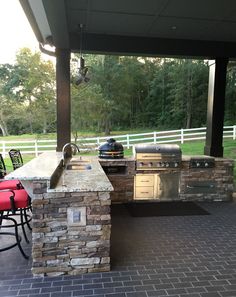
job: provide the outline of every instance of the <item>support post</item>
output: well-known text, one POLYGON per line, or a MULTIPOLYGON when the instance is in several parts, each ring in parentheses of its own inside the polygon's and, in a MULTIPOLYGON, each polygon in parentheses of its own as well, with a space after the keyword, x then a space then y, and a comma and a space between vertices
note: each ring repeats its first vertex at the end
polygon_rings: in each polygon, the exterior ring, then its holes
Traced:
POLYGON ((225 98, 226 80, 227 66, 228 62, 228 58, 215 58, 217 59, 209 62, 209 76, 208 97, 207 120, 206 142, 205 144, 204 153, 211 156, 218 157, 223 157, 223 132, 224 116, 225 98))
POLYGON ((71 141, 71 111, 70 88, 70 50, 57 48, 56 51, 56 79, 57 101, 57 146, 56 151, 62 151, 63 145, 71 141))

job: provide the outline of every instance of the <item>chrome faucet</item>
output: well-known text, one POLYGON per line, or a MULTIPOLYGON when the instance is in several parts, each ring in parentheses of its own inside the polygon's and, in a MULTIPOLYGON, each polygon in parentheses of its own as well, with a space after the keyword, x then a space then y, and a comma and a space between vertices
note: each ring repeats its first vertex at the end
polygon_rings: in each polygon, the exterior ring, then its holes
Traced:
POLYGON ((74 156, 76 153, 77 152, 75 151, 80 152, 79 147, 74 143, 67 143, 63 146, 62 151, 62 164, 63 168, 65 165, 65 161, 66 157, 68 157, 66 150, 67 147, 69 146, 74 148, 73 153, 74 156))

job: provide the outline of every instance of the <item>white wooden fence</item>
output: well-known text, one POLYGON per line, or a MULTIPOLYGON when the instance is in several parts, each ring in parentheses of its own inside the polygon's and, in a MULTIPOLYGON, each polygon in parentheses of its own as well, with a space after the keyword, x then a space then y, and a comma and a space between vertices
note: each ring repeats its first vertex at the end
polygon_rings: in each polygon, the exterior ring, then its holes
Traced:
MULTIPOLYGON (((205 140, 206 134, 206 127, 200 128, 185 129, 165 131, 157 131, 145 133, 137 134, 130 134, 113 136, 118 142, 122 143, 125 148, 130 149, 134 144, 141 143, 180 143, 182 144, 187 141, 200 140, 205 140)), ((0 141, 0 153, 2 153, 3 157, 7 156, 9 150, 13 148, 21 150, 21 154, 33 154, 36 156, 43 152, 50 151, 55 151, 56 147, 56 140, 29 140, 27 141, 0 141)), ((77 142, 81 150, 81 151, 86 150, 96 150, 100 144, 105 142, 109 137, 108 136, 104 137, 79 138, 77 142)), ((234 140, 236 139, 236 125, 232 126, 224 126, 224 138, 230 138, 234 140)))

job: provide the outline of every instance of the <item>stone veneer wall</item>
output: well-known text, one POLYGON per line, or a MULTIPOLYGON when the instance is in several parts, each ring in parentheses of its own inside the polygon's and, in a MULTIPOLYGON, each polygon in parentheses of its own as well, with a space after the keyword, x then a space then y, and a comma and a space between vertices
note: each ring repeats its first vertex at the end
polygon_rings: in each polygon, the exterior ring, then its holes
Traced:
POLYGON ((180 200, 203 201, 228 201, 232 200, 232 196, 234 189, 234 180, 233 173, 234 161, 230 159, 220 158, 215 158, 215 167, 206 169, 193 169, 189 168, 189 161, 182 161, 182 165, 180 183, 180 194, 179 196, 180 200), (216 191, 213 193, 201 193, 200 187, 198 193, 188 194, 186 186, 195 182, 214 182, 216 191))
MULTIPOLYGON (((233 173, 234 161, 229 159, 221 158, 215 158, 215 167, 207 169, 189 169, 189 157, 187 160, 183 160, 180 172, 180 195, 174 200, 180 200, 187 201, 185 200, 198 201, 228 201, 232 199, 232 195, 234 188, 234 182, 233 173), (201 193, 200 188, 198 193, 190 194, 186 193, 186 185, 190 182, 201 182, 212 181, 216 183, 216 193, 201 193)), ((126 166, 127 170, 125 174, 107 174, 108 177, 114 188, 114 192, 111 192, 111 201, 117 203, 129 202, 133 200, 134 181, 135 171, 135 160, 131 158, 123 158, 125 159, 109 160, 99 160, 102 167, 111 166, 126 166)))
POLYGON ((33 214, 32 247, 32 256, 33 260, 32 267, 32 273, 35 275, 46 276, 44 275, 53 276, 63 274, 68 274, 73 275, 90 272, 110 271, 110 238, 111 228, 110 205, 111 201, 109 192, 61 193, 47 193, 47 186, 46 181, 33 182, 33 193, 32 210, 33 214))
POLYGON ((100 163, 103 168, 105 167, 116 166, 125 166, 126 168, 125 172, 122 174, 111 174, 107 173, 107 176, 112 185, 114 189, 114 191, 110 193, 112 202, 119 203, 131 201, 133 200, 134 184, 135 167, 135 163, 134 159, 129 158, 131 159, 123 158, 125 159, 109 160, 110 159, 99 160, 100 163))

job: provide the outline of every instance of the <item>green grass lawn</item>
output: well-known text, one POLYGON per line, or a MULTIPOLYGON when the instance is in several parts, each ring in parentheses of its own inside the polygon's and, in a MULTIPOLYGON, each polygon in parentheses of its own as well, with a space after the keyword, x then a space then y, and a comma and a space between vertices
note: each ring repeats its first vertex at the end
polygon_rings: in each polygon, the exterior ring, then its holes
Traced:
MULTIPOLYGON (((111 131, 111 135, 107 136, 103 132, 85 131, 80 131, 78 135, 79 138, 94 137, 100 136, 101 137, 107 137, 107 138, 118 135, 145 133, 152 132, 156 130, 158 128, 154 128, 152 129, 139 129, 116 131, 111 131)), ((48 133, 46 134, 26 134, 18 135, 0 136, 0 141, 9 141, 20 140, 24 141, 31 140, 47 140, 47 139, 51 140, 55 140, 57 137, 56 133, 48 133)), ((74 138, 73 133, 71 136, 72 140, 74 138)))

